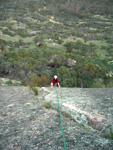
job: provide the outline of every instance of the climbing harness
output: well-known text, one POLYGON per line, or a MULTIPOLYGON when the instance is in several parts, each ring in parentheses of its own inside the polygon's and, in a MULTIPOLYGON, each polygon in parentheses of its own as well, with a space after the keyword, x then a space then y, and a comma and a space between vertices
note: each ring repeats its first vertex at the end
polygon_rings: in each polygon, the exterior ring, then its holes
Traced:
POLYGON ((59 101, 59 97, 58 92, 56 87, 55 85, 55 89, 57 94, 58 106, 59 113, 60 119, 61 128, 63 141, 64 146, 64 150, 66 150, 65 137, 64 138, 63 126, 61 117, 61 113, 59 101))

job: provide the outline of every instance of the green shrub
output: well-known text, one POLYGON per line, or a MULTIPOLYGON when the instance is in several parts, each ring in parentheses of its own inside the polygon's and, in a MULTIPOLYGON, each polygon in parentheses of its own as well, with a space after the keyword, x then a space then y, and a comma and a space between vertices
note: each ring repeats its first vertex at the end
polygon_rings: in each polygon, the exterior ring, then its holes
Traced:
POLYGON ((44 103, 44 107, 48 109, 53 109, 53 106, 48 102, 46 103, 44 103))
POLYGON ((105 86, 103 83, 103 79, 99 78, 96 79, 95 78, 92 86, 92 88, 104 88, 105 86))
POLYGON ((5 82, 6 83, 4 84, 11 85, 14 83, 10 80, 9 80, 5 82))
POLYGON ((58 44, 62 44, 64 41, 62 39, 58 39, 58 44))
POLYGON ((44 39, 43 35, 39 35, 41 36, 35 36, 33 40, 34 40, 35 43, 40 42, 38 43, 44 44, 44 39))
POLYGON ((31 87, 31 88, 35 95, 38 95, 38 89, 35 87, 31 87))
POLYGON ((113 124, 110 125, 110 126, 106 128, 104 132, 106 133, 104 133, 106 138, 111 139, 113 140, 113 124))
POLYGON ((45 75, 44 75, 40 77, 38 76, 36 76, 38 77, 31 80, 37 84, 37 85, 41 87, 47 86, 51 83, 50 82, 49 78, 45 75))
POLYGON ((71 115, 70 116, 67 112, 63 111, 62 112, 63 116, 67 118, 72 118, 71 115))
POLYGON ((69 41, 68 42, 67 41, 65 45, 64 45, 67 49, 68 52, 71 53, 74 47, 73 42, 69 41))
POLYGON ((23 86, 27 86, 27 84, 26 80, 21 80, 21 83, 23 86))

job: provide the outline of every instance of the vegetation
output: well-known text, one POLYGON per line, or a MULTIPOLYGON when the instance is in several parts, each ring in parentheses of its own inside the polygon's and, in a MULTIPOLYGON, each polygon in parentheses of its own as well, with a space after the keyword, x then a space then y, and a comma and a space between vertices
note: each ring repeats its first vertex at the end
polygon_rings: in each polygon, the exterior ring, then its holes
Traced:
POLYGON ((54 1, 52 0, 41 0, 37 1, 33 0, 32 1, 28 0, 22 1, 5 0, 1 1, 0 8, 0 77, 8 77, 10 82, 10 79, 14 79, 21 80, 23 85, 28 85, 35 88, 33 90, 37 93, 35 89, 36 86, 50 86, 50 81, 54 74, 57 74, 59 78, 62 87, 85 87, 89 88, 108 87, 113 87, 113 30, 112 32, 113 24, 113 1, 111 0, 106 1, 102 0, 101 2, 97 0, 93 1, 89 0, 80 0, 82 1, 74 0, 67 1, 61 0, 54 1), (76 61, 76 63, 72 62, 76 61))
POLYGON ((72 119, 71 114, 70 116, 67 112, 63 111, 62 110, 62 114, 64 117, 72 119))
POLYGON ((44 103, 44 107, 48 109, 53 109, 53 106, 48 102, 49 103, 44 103))
POLYGON ((7 85, 12 85, 13 84, 11 80, 9 80, 5 82, 7 85))

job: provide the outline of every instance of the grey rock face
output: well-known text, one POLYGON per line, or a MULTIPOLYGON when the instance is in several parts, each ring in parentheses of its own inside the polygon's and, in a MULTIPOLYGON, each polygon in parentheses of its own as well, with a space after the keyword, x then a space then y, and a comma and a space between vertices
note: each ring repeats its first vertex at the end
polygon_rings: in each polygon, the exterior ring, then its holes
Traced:
MULTIPOLYGON (((34 96, 33 92, 26 87, 6 86, 0 86, 0 150, 58 150, 64 150, 63 144, 61 128, 60 124, 59 115, 57 107, 57 98, 56 94, 55 89, 47 88, 38 88, 39 92, 39 96, 34 96), (46 109, 43 104, 46 102, 51 102, 51 103, 55 109, 46 109)), ((62 119, 65 139, 67 150, 113 150, 113 141, 100 136, 98 132, 93 132, 87 129, 83 128, 79 122, 84 122, 84 123, 89 124, 85 114, 79 113, 77 118, 78 122, 76 122, 71 118, 67 118, 62 115, 62 119)), ((73 89, 59 88, 58 90, 60 101, 60 105, 62 110, 66 111, 71 113, 73 111, 73 117, 75 113, 75 108, 85 112, 86 110, 85 102, 88 102, 90 95, 93 101, 93 95, 96 91, 95 90, 93 94, 89 88, 89 91, 85 89, 82 94, 82 89, 73 89), (73 109, 68 109, 67 105, 71 106, 74 101, 76 96, 76 108, 74 104, 73 109), (82 110, 83 106, 85 108, 82 110), (84 100, 87 98, 87 101, 84 100), (82 97, 82 101, 80 101, 81 99, 82 97), (84 95, 85 93, 86 97, 84 95)), ((86 103, 90 113, 96 109, 92 103, 86 103)), ((99 90, 97 96, 100 97, 105 98, 103 94, 99 90)), ((105 118, 111 120, 112 116, 107 118, 107 112, 106 113, 105 118)), ((95 113, 105 116, 102 114, 99 111, 95 113)), ((106 108, 107 106, 107 102, 105 99, 106 103, 106 108)), ((103 109, 105 109, 103 105, 103 109)))
POLYGON ((11 80, 7 78, 0 78, 0 85, 7 85, 8 81, 12 81, 10 82, 14 85, 21 85, 21 82, 20 81, 12 80, 11 80))
MULTIPOLYGON (((91 89, 73 88, 60 88, 62 89, 57 89, 59 94, 59 98, 62 112, 63 111, 65 111, 72 116, 72 117, 76 122, 93 131, 97 131, 103 132, 109 125, 113 123, 113 113, 111 110, 113 109, 112 105, 113 99, 113 89, 91 89)), ((57 103, 56 92, 54 89, 50 94, 45 97, 45 100, 50 102, 54 107, 57 107, 57 103)))

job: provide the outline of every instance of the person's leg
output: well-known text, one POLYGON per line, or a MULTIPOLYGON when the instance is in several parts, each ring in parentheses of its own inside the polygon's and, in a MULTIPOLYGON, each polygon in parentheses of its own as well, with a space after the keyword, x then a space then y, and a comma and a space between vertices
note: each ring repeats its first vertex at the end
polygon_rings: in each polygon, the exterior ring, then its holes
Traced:
POLYGON ((54 87, 58 86, 58 83, 53 83, 53 86, 56 86, 54 87))
POLYGON ((54 83, 56 84, 54 85, 58 87, 58 83, 54 83))

